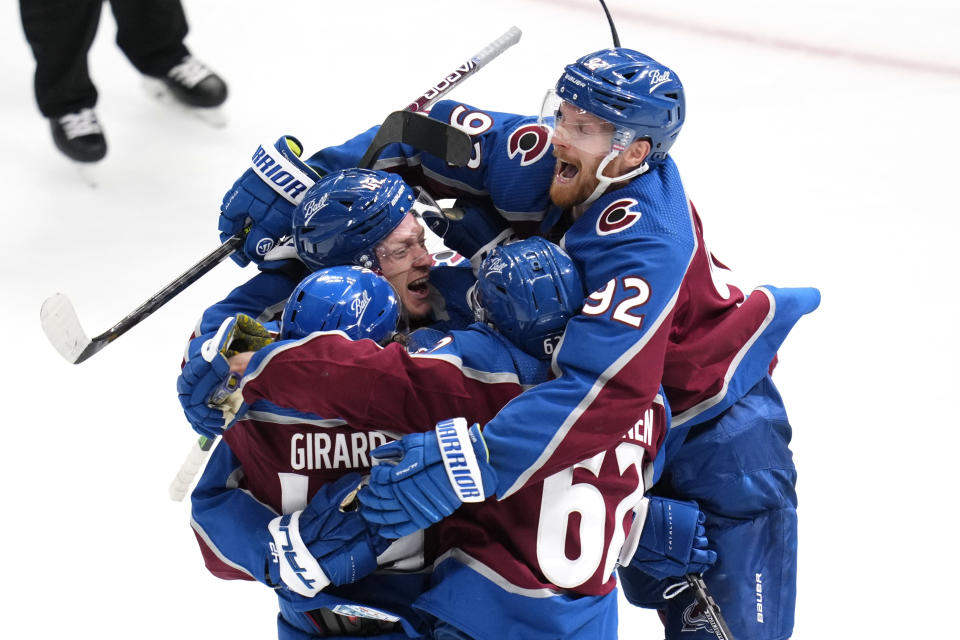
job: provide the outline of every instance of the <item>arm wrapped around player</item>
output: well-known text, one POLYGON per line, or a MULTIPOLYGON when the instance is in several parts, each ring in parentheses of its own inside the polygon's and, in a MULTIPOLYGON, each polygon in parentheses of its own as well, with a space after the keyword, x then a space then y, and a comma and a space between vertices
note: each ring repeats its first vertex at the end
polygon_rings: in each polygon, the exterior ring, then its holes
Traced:
POLYGON ((654 496, 649 498, 646 517, 636 551, 629 561, 629 565, 659 580, 691 574, 701 574, 713 565, 717 558, 716 552, 709 549, 704 526, 705 516, 695 501, 680 501, 654 496))
POLYGON ((178 396, 186 417, 196 432, 207 437, 216 437, 233 422, 241 411, 242 399, 236 392, 241 377, 232 372, 228 358, 241 352, 255 351, 272 342, 274 336, 260 324, 243 313, 225 320, 212 338, 198 337, 191 343, 189 358, 183 367, 177 381, 178 396))
POLYGON ((384 552, 389 545, 389 541, 379 536, 356 509, 355 497, 361 483, 361 475, 352 472, 331 484, 324 485, 314 496, 305 509, 277 517, 268 524, 270 556, 268 560, 268 580, 276 585, 283 585, 289 590, 306 597, 313 597, 329 584, 337 586, 357 581, 373 572, 377 566, 377 556, 384 552))
POLYGON ((248 229, 243 248, 230 256, 242 267, 251 261, 258 262, 275 246, 281 237, 289 235, 291 231, 292 212, 302 198, 304 193, 319 177, 316 171, 300 160, 302 149, 300 142, 292 136, 281 136, 274 145, 259 145, 251 159, 251 165, 224 196, 220 211, 219 227, 222 242, 248 229))
POLYGON ((489 455, 478 424, 468 428, 463 418, 439 422, 432 432, 410 434, 376 449, 371 453, 379 462, 371 471, 369 485, 360 492, 361 513, 369 522, 379 527, 378 532, 386 538, 398 538, 425 528, 451 514, 464 502, 481 502, 493 493, 496 485, 496 475, 489 463, 489 455))

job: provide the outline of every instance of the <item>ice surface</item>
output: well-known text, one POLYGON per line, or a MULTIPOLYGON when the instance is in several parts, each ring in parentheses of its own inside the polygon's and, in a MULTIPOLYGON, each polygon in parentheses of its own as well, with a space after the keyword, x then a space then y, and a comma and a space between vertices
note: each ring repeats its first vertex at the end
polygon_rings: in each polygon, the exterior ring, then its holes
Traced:
MULTIPOLYGON (((311 151, 343 140, 399 108, 514 23, 525 32, 520 43, 456 90, 455 98, 497 110, 534 112, 564 63, 610 43, 605 18, 594 0, 287 2, 209 0, 187 3, 191 49, 229 81, 228 128, 217 129, 146 98, 137 74, 115 46, 113 18, 106 8, 90 60, 110 150, 92 190, 56 151, 32 100, 32 62, 14 2, 5 4, 0 22, 0 130, 5 239, 0 256, 5 409, 2 463, 5 602, 1 637, 275 638, 275 597, 259 584, 219 581, 205 572, 188 524, 188 505, 168 500, 167 490, 193 437, 174 394, 180 351, 202 308, 250 275, 228 261, 88 362, 71 366, 47 343, 39 323, 40 302, 57 291, 68 294, 90 336, 105 330, 215 247, 218 203, 257 144, 290 132, 311 151)), ((690 0, 670 5, 610 0, 622 41, 667 63, 684 79, 689 117, 673 153, 704 220, 709 247, 749 284, 816 285, 824 295, 820 310, 800 323, 782 351, 776 376, 795 427, 793 447, 800 474, 800 585, 795 638, 932 637, 942 633, 943 616, 925 614, 954 587, 953 519, 958 420, 952 409, 958 384, 956 231, 960 96, 960 5, 930 0, 815 0, 804 3, 690 0)), ((654 613, 623 607, 622 638, 662 638, 654 613)))

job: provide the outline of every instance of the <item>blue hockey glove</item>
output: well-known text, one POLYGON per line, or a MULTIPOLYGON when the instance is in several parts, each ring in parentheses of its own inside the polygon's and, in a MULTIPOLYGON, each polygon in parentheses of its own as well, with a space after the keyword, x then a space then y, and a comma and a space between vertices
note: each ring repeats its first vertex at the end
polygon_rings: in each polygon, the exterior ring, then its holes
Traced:
POLYGON ((705 517, 695 502, 678 501, 654 496, 649 498, 648 511, 636 552, 630 562, 631 566, 659 580, 682 576, 689 573, 700 574, 714 564, 717 558, 716 552, 708 549, 704 525, 705 517))
POLYGON ((381 462, 371 469, 369 485, 360 492, 361 515, 373 524, 379 526, 379 534, 387 538, 398 538, 425 528, 449 515, 464 502, 480 502, 495 492, 497 475, 488 462, 489 455, 478 424, 468 428, 463 417, 438 423, 434 431, 406 435, 400 440, 378 447, 371 454, 381 462))
POLYGON ((314 496, 305 509, 278 517, 268 524, 270 556, 268 564, 269 582, 282 585, 301 596, 312 597, 329 584, 337 586, 356 581, 373 572, 377 566, 377 556, 384 552, 390 543, 375 533, 370 525, 356 511, 355 496, 362 479, 359 473, 351 473, 330 484, 323 486, 314 496))
POLYGON ((239 378, 231 373, 227 358, 242 351, 255 351, 272 342, 274 337, 260 324, 248 316, 240 314, 238 316, 226 319, 213 337, 203 342, 198 352, 193 353, 182 369, 177 381, 178 396, 188 421, 197 433, 209 438, 215 438, 236 419, 242 399, 231 393, 238 388, 239 378))
POLYGON ((290 234, 293 210, 302 198, 304 193, 319 177, 315 171, 300 160, 302 149, 300 142, 292 136, 281 136, 274 145, 260 145, 252 156, 251 165, 224 196, 221 206, 219 227, 222 242, 249 227, 243 248, 230 256, 241 266, 245 266, 252 260, 258 263, 275 246, 280 238, 290 234))

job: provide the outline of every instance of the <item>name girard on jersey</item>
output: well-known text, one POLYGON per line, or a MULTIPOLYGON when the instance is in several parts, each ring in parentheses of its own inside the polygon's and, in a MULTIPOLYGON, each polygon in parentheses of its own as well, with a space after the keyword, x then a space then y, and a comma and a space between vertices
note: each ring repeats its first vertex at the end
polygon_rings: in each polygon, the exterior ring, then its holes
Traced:
POLYGON ((328 469, 345 470, 371 467, 371 461, 369 452, 393 439, 381 432, 340 432, 328 433, 320 432, 294 433, 290 439, 290 465, 293 470, 319 470, 328 469))

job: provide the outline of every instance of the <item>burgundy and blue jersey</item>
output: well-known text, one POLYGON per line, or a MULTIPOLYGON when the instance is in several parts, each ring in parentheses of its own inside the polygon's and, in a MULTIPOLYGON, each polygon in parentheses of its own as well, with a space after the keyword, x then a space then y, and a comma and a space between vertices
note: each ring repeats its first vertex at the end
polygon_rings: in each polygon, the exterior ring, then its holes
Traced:
MULTIPOLYGON (((484 427, 499 482, 497 493, 501 498, 581 460, 586 455, 609 449, 651 406, 661 383, 674 415, 674 427, 699 424, 723 412, 767 374, 773 365, 778 347, 797 319, 817 306, 820 295, 813 289, 760 288, 747 296, 737 288, 717 284, 722 267, 705 248, 700 218, 687 197, 671 158, 599 198, 563 233, 560 241, 576 263, 590 295, 581 314, 570 322, 553 362, 555 379, 512 402, 484 427)), ((560 211, 550 206, 548 194, 555 166, 547 131, 536 125, 536 118, 478 109, 456 101, 440 101, 429 114, 471 133, 474 144, 473 156, 467 167, 459 168, 403 145, 391 145, 381 156, 377 168, 400 171, 409 182, 421 182, 447 196, 485 197, 507 219, 515 221, 543 220, 543 232, 558 236, 560 211)), ((309 162, 323 173, 351 165, 365 150, 373 131, 314 155, 309 162)), ((647 453, 652 460, 658 451, 653 443, 647 453)))

